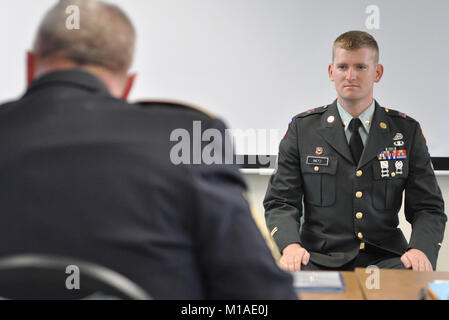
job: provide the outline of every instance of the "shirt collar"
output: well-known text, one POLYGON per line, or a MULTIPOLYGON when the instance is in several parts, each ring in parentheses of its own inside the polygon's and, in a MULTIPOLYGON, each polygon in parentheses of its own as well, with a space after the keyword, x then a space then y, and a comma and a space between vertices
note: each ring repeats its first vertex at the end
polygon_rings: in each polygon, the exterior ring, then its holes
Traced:
POLYGON ((26 94, 40 88, 55 85, 61 85, 73 87, 76 87, 93 92, 96 92, 106 94, 110 94, 105 84, 97 77, 91 73, 80 69, 71 69, 67 70, 59 70, 48 73, 33 81, 29 88, 26 94))
MULTIPOLYGON (((375 101, 374 98, 371 104, 359 117, 366 132, 369 133, 371 125, 372 125, 372 121, 375 110, 375 101)), ((337 108, 340 116, 343 122, 346 131, 348 129, 350 121, 353 119, 352 115, 347 112, 340 104, 337 99, 337 108)))

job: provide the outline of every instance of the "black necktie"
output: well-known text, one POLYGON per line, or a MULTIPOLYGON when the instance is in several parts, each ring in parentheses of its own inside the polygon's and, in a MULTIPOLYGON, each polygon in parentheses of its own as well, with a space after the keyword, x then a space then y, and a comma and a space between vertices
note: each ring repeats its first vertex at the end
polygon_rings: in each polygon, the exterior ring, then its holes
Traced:
POLYGON ((349 125, 349 129, 351 133, 351 137, 349 143, 350 148, 354 161, 356 165, 358 164, 364 147, 363 144, 359 131, 359 129, 362 125, 362 124, 359 118, 353 118, 350 123, 349 125))

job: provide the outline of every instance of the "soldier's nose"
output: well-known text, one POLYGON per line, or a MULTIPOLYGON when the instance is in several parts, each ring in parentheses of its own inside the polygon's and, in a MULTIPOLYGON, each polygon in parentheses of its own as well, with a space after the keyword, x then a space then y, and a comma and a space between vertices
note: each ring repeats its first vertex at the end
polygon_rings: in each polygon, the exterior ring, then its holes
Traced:
POLYGON ((346 74, 346 79, 349 80, 354 80, 355 78, 355 72, 353 72, 352 68, 348 68, 348 70, 346 74))

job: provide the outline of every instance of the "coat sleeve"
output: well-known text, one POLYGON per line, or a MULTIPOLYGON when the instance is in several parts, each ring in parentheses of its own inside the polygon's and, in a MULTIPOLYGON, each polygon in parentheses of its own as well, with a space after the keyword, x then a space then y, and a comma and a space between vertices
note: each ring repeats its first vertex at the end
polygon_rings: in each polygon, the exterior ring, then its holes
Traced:
MULTIPOLYGON (((236 165, 214 164, 197 166, 191 169, 196 197, 197 208, 193 217, 192 233, 197 245, 196 251, 207 297, 211 299, 298 299, 293 289, 291 275, 279 268, 252 216, 249 205, 245 197, 246 191, 246 185, 236 165)), ((214 126, 223 132, 224 125, 216 122, 214 126)))
POLYGON ((405 215, 407 220, 412 226, 412 232, 410 240, 409 248, 419 249, 425 253, 435 270, 438 254, 443 238, 447 218, 444 212, 444 204, 441 192, 436 180, 427 146, 419 124, 420 123, 416 123, 414 138, 414 142, 410 152, 409 161, 409 175, 405 190, 405 215))
POLYGON ((276 171, 270 180, 264 201, 265 214, 268 227, 281 252, 288 245, 292 243, 300 243, 300 219, 302 215, 303 185, 300 164, 300 158, 298 144, 299 128, 294 118, 286 135, 280 144, 279 149, 278 162, 276 171))

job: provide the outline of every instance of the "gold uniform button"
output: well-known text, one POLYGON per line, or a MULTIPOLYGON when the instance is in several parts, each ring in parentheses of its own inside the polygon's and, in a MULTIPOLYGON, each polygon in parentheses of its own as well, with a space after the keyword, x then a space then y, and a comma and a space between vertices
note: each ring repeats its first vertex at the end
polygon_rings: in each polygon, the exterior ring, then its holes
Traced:
POLYGON ((363 243, 360 243, 360 250, 364 250, 365 248, 365 243, 361 242, 363 243))
POLYGON ((386 129, 387 127, 386 123, 385 122, 381 122, 380 125, 380 126, 382 129, 386 129))
POLYGON ((358 170, 356 173, 357 178, 358 177, 361 177, 363 175, 363 171, 362 170, 358 170))
POLYGON ((357 199, 358 199, 362 198, 363 194, 363 193, 359 191, 355 193, 357 194, 355 195, 357 199))
POLYGON ((389 111, 388 107, 387 109, 386 107, 385 110, 388 114, 389 111))
POLYGON ((395 177, 396 175, 395 171, 394 173, 393 171, 391 174, 391 177, 395 177))
POLYGON ((315 172, 317 172, 321 169, 317 166, 315 166, 314 169, 315 172))
POLYGON ((358 238, 361 239, 363 238, 363 234, 359 232, 358 234, 358 238))
POLYGON ((357 212, 356 214, 356 218, 359 220, 363 218, 363 213, 361 212, 357 212))

